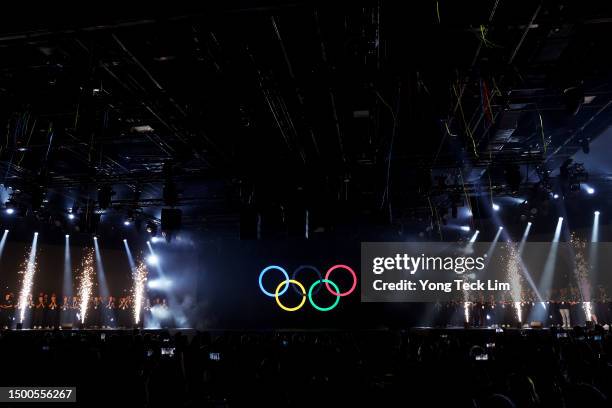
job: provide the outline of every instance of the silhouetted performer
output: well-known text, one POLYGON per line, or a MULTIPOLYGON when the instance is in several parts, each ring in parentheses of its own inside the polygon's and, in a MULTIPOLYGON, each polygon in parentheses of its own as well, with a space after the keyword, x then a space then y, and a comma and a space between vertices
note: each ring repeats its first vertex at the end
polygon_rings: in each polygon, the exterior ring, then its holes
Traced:
POLYGON ((39 329, 43 328, 45 313, 46 306, 44 302, 44 297, 42 293, 38 297, 37 303, 36 303, 33 315, 33 326, 35 329, 39 329))
POLYGON ((59 306, 57 303, 57 298, 55 293, 52 293, 50 302, 47 308, 47 327, 54 329, 59 327, 59 306))

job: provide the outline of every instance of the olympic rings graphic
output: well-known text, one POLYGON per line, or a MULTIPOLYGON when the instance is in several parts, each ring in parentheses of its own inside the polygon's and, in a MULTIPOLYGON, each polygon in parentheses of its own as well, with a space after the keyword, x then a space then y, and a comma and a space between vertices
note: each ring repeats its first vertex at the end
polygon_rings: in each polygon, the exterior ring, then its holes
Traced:
POLYGON ((340 298, 340 296, 336 296, 336 299, 334 303, 330 306, 326 308, 318 306, 313 300, 312 298, 312 294, 314 287, 322 282, 324 282, 327 284, 325 285, 330 284, 334 287, 336 291, 340 291, 337 285, 333 282, 329 280, 325 279, 313 283, 310 288, 308 294, 308 298, 311 304, 315 309, 323 312, 332 310, 334 308, 338 305, 340 298))
MULTIPOLYGON (((315 267, 311 265, 301 265, 303 266, 299 266, 297 269, 296 268, 292 275, 292 279, 296 280, 297 275, 300 271, 309 269, 315 271, 318 276, 319 281, 323 279, 323 278, 320 271, 315 267)), ((321 288, 320 285, 315 293, 316 295, 320 290, 321 288)), ((294 287, 294 289, 299 295, 298 289, 294 287)))
POLYGON ((277 303, 283 310, 291 312, 298 310, 305 304, 306 296, 305 298, 306 292, 304 286, 299 282, 295 280, 291 279, 287 281, 282 281, 278 286, 275 293, 275 299, 277 303), (291 308, 285 306, 280 302, 279 295, 280 290, 283 285, 287 284, 292 283, 296 285, 301 289, 302 293, 302 299, 298 306, 291 308))
MULTIPOLYGON (((288 274, 282 267, 274 265, 271 265, 263 269, 259 276, 259 284, 260 288, 264 294, 270 297, 276 297, 275 293, 271 293, 265 290, 263 286, 263 275, 270 270, 275 269, 281 271, 285 277, 285 282, 288 282, 290 279, 288 274)), ((280 295, 281 295, 285 293, 288 288, 288 286, 279 294, 280 295)))
POLYGON ((290 277, 286 270, 282 267, 277 265, 272 265, 268 266, 261 271, 259 275, 259 286, 261 291, 267 296, 274 297, 276 302, 281 309, 290 312, 297 311, 303 307, 307 298, 314 309, 321 312, 326 312, 331 310, 338 306, 341 297, 347 296, 355 291, 357 283, 357 276, 354 270, 349 266, 342 264, 331 266, 327 271, 324 278, 319 270, 315 267, 311 265, 302 265, 295 269, 290 277), (331 272, 340 269, 348 271, 353 278, 353 282, 350 288, 344 292, 340 292, 340 287, 330 279, 331 272), (264 274, 272 270, 276 270, 281 272, 284 278, 278 285, 273 293, 265 289, 263 283, 264 274), (280 298, 288 289, 289 285, 293 285, 295 292, 303 298, 297 306, 290 307, 285 305, 281 302, 280 298), (313 298, 320 290, 324 283, 329 293, 335 296, 335 301, 331 305, 326 307, 318 305, 313 298), (315 272, 318 278, 307 290, 301 282, 297 280, 298 273, 307 269, 315 272))

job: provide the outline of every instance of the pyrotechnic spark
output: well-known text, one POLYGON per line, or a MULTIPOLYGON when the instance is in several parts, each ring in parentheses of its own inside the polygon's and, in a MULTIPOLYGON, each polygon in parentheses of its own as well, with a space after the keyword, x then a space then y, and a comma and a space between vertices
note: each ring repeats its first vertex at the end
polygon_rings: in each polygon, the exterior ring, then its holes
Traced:
POLYGON ((37 264, 36 260, 32 256, 31 251, 34 249, 30 248, 28 254, 22 263, 19 274, 23 275, 22 282, 22 290, 21 290, 18 302, 18 306, 20 310, 20 322, 23 323, 25 317, 25 313, 28 305, 28 297, 31 293, 35 274, 37 268, 37 264))
POLYGON ((144 297, 144 290, 146 286, 148 271, 145 263, 141 260, 136 268, 133 273, 133 287, 134 309, 134 318, 135 324, 139 324, 141 311, 142 309, 144 297))
POLYGON ((590 302, 591 296, 591 288, 589 276, 589 271, 590 267, 587 258, 587 250, 588 246, 586 240, 579 237, 574 233, 572 233, 570 242, 574 252, 575 265, 574 272, 579 288, 582 300, 586 302, 590 302))
POLYGON ((522 323, 522 306, 520 301, 515 301, 514 303, 516 311, 518 323, 522 323))
POLYGON ((86 248, 84 257, 81 263, 81 273, 78 279, 80 283, 78 292, 80 301, 80 317, 81 323, 84 323, 86 317, 87 309, 93 289, 95 272, 94 265, 94 252, 92 248, 86 248))
POLYGON ((468 323, 469 323, 469 302, 464 302, 464 314, 465 322, 468 323))
POLYGON ((585 312, 586 320, 587 321, 591 321, 592 319, 592 306, 591 302, 583 302, 583 308, 585 312))
POLYGON ((522 323, 522 305, 521 307, 522 279, 521 272, 522 264, 519 253, 515 245, 510 244, 507 246, 506 271, 506 278, 511 286, 511 297, 513 301, 518 322, 522 323))

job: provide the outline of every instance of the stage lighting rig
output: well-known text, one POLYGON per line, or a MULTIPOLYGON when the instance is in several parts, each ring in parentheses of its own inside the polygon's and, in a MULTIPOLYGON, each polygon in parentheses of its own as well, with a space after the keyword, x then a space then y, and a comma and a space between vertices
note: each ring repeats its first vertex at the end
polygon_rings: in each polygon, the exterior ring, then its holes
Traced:
POLYGON ((146 229, 149 234, 151 234, 151 236, 155 236, 157 235, 157 231, 158 229, 157 224, 151 221, 149 221, 146 226, 146 229))
POLYGON ((518 193, 522 179, 521 171, 519 166, 515 164, 511 164, 506 167, 504 172, 507 184, 511 192, 514 194, 518 193))
POLYGON ((112 185, 102 185, 98 190, 98 204, 101 210, 108 209, 111 205, 112 197, 117 193, 112 190, 112 185))
POLYGON ((178 191, 175 183, 171 180, 167 180, 163 187, 162 197, 165 205, 171 207, 175 207, 178 203, 178 191))
POLYGON ((584 163, 574 163, 570 157, 561 165, 560 170, 560 179, 564 182, 566 182, 571 192, 576 192, 580 190, 580 183, 588 182, 589 176, 583 164, 584 163))

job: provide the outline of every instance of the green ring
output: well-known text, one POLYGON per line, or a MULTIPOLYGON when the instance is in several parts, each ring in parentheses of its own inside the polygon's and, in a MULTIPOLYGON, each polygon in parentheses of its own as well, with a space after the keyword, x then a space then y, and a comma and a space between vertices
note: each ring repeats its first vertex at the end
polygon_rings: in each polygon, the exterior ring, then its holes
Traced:
POLYGON ((335 308, 338 304, 340 300, 340 296, 336 296, 336 301, 330 306, 326 308, 321 307, 316 305, 312 298, 312 294, 313 290, 317 284, 325 283, 329 283, 335 289, 336 293, 339 293, 339 289, 337 285, 333 282, 324 278, 313 283, 309 289, 308 294, 308 299, 311 304, 316 310, 324 312, 329 311, 335 308))

